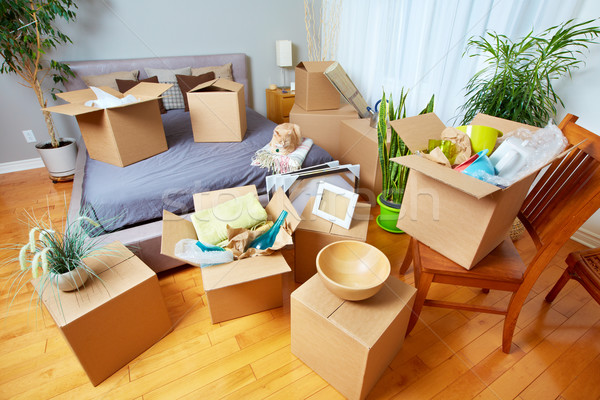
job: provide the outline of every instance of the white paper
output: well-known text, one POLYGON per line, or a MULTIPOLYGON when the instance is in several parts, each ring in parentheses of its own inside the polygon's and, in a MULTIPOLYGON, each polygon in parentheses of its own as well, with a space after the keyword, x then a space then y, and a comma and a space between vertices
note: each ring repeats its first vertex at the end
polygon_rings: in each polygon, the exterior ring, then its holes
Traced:
POLYGON ((138 102, 138 101, 133 95, 129 94, 123 98, 119 98, 112 95, 96 87, 91 86, 90 88, 95 94, 97 98, 96 100, 90 100, 84 103, 85 106, 101 108, 106 108, 115 107, 138 102))

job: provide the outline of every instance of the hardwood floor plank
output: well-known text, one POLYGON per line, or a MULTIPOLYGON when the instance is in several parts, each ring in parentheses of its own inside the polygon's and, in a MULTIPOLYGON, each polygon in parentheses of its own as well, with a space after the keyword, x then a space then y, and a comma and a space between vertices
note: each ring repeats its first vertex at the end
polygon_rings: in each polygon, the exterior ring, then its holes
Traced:
POLYGON ((592 362, 587 365, 585 369, 561 394, 561 399, 570 400, 575 400, 600 399, 600 385, 598 385, 598 371, 600 371, 600 356, 597 356, 592 362))

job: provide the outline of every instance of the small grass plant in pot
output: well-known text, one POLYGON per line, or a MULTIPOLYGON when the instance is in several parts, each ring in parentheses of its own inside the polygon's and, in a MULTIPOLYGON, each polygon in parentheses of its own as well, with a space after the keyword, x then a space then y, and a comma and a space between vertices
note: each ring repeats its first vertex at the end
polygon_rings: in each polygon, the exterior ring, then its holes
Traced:
POLYGON ((2 279, 6 280, 5 285, 10 305, 22 292, 29 292, 26 288, 28 282, 32 283, 35 289, 31 294, 31 302, 37 297, 37 305, 41 304, 42 295, 47 290, 51 290, 51 297, 60 304, 60 295, 61 291, 81 290, 89 279, 99 278, 95 272, 85 264, 85 260, 91 257, 100 257, 111 251, 103 246, 100 239, 91 236, 93 231, 100 226, 97 222, 86 216, 81 216, 72 221, 68 221, 62 226, 55 226, 48 214, 41 218, 36 218, 33 214, 27 213, 29 231, 27 243, 10 245, 3 248, 19 255, 4 260, 2 279))
MULTIPOLYGON (((406 118, 406 102, 408 91, 401 90, 399 105, 395 109, 391 94, 388 102, 384 91, 380 103, 377 127, 379 161, 382 174, 382 191, 377 197, 377 202, 380 207, 380 215, 376 218, 377 225, 388 232, 397 233, 403 233, 396 225, 409 174, 409 168, 389 160, 393 158, 412 154, 408 148, 395 130, 389 126, 389 121, 406 118), (390 141, 389 150, 386 143, 389 135, 390 141)), ((420 114, 432 112, 434 107, 434 95, 420 114)))
MULTIPOLYGON (((71 39, 61 31, 56 23, 56 19, 74 20, 76 5, 72 0, 1 0, 0 5, 0 54, 1 60, 0 73, 15 74, 20 78, 20 85, 34 90, 40 109, 47 107, 46 94, 49 90, 54 98, 55 87, 45 87, 46 78, 51 78, 54 84, 62 83, 74 75, 67 64, 46 58, 47 53, 60 45, 71 43, 71 39)), ((48 143, 37 143, 36 147, 54 182, 65 180, 71 180, 74 173, 77 148, 74 139, 61 138, 57 135, 51 115, 48 111, 42 111, 50 139, 48 143)))

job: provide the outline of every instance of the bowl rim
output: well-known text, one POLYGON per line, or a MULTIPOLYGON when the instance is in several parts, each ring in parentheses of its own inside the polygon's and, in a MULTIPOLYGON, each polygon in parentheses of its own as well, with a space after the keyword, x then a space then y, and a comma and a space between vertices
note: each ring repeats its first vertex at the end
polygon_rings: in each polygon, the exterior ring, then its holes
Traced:
POLYGON ((363 290, 372 289, 377 287, 383 285, 391 273, 391 264, 388 257, 381 250, 374 246, 368 243, 355 240, 344 240, 331 243, 322 248, 317 255, 315 262, 316 266, 319 276, 325 279, 325 280, 333 285, 343 289, 356 290, 363 290), (333 280, 322 270, 320 266, 318 261, 322 253, 329 247, 334 245, 338 245, 341 243, 357 243, 371 247, 381 254, 386 261, 386 277, 378 283, 371 285, 365 285, 357 287, 355 286, 347 286, 333 280))

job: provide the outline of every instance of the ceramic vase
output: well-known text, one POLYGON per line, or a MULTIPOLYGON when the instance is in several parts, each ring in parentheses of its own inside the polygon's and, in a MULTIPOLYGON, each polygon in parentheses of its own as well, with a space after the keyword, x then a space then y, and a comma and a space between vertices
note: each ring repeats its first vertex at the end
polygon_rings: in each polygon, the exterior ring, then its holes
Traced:
POLYGON ((54 282, 59 289, 66 292, 75 290, 82 286, 87 281, 89 277, 89 273, 85 268, 81 267, 77 267, 70 271, 60 274, 53 274, 51 277, 52 282, 54 282))
POLYGON ((63 180, 67 180, 64 178, 73 176, 75 172, 77 153, 77 147, 75 139, 69 138, 60 139, 61 146, 54 148, 49 145, 49 142, 36 144, 36 148, 40 155, 44 164, 49 172, 50 178, 56 181, 63 180))

